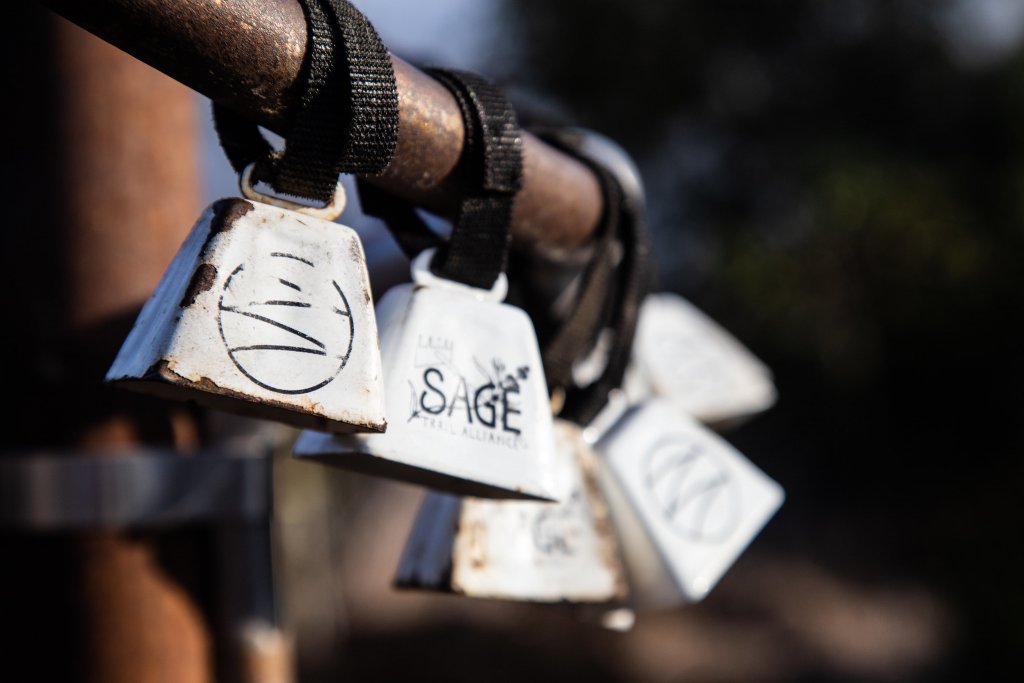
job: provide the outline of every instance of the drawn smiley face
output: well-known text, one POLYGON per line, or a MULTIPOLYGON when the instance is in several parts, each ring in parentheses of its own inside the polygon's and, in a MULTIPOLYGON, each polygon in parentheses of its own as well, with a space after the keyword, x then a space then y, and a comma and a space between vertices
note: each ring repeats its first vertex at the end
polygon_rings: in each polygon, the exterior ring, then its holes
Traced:
POLYGON ((219 302, 218 320, 221 336, 231 360, 241 373, 261 387, 277 393, 294 395, 312 392, 329 384, 344 368, 352 351, 355 329, 351 307, 339 283, 309 258, 282 252, 271 252, 268 256, 251 260, 237 266, 225 281, 219 302))

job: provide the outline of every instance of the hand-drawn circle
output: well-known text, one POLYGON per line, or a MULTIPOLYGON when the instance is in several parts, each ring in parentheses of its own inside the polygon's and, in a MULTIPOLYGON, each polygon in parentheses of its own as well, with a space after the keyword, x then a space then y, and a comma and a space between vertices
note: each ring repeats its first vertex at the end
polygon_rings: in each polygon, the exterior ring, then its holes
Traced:
POLYGON ((226 280, 219 301, 218 324, 227 353, 238 370, 257 385, 275 393, 294 395, 312 392, 330 383, 344 368, 351 353, 355 332, 352 310, 340 285, 309 259, 282 252, 273 252, 266 256, 238 265, 226 280))
POLYGON ((737 484, 725 464, 718 461, 698 442, 682 432, 666 436, 656 441, 643 457, 643 480, 658 510, 673 531, 688 540, 715 543, 724 541, 731 535, 740 521, 741 501, 737 484))

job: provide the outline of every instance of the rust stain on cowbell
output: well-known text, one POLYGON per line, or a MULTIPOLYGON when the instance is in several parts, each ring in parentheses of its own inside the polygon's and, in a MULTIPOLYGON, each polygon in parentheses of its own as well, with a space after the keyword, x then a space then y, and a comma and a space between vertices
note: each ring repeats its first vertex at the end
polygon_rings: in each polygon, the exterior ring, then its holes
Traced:
POLYGON ((455 537, 454 550, 452 558, 453 570, 449 580, 450 590, 455 593, 464 595, 469 594, 460 574, 467 571, 478 574, 487 572, 491 564, 486 542, 488 534, 487 527, 483 520, 475 520, 467 521, 461 514, 455 537))
MULTIPOLYGON (((213 218, 209 233, 200 252, 201 256, 205 257, 210 244, 215 237, 230 230, 239 219, 247 214, 255 208, 249 201, 237 198, 220 199, 212 205, 213 218)), ((211 289, 215 283, 218 273, 217 268, 210 263, 202 263, 196 270, 179 305, 180 308, 186 308, 194 304, 200 294, 211 289)))
POLYGON ((194 380, 178 374, 169 360, 160 360, 148 369, 141 379, 150 385, 150 393, 167 398, 187 398, 215 408, 244 415, 274 420, 283 420, 283 413, 292 416, 287 422, 311 429, 336 433, 385 432, 387 427, 386 420, 377 421, 346 416, 344 423, 323 417, 320 413, 320 405, 311 401, 302 407, 265 397, 255 399, 250 395, 224 387, 206 376, 194 380), (305 417, 303 421, 296 421, 295 416, 305 417))
POLYGON ((599 486, 596 469, 598 465, 594 460, 593 454, 586 448, 578 447, 577 452, 585 494, 590 506, 594 527, 598 540, 603 563, 614 578, 615 586, 613 599, 624 599, 629 591, 625 576, 625 572, 616 535, 610 517, 610 513, 599 486))
POLYGON ((239 219, 247 214, 255 208, 252 203, 246 200, 238 198, 228 198, 219 200, 213 204, 214 218, 211 233, 221 233, 230 230, 234 223, 239 219))
POLYGON ((210 263, 202 263, 195 271, 191 280, 179 305, 180 308, 186 308, 194 304, 198 296, 203 293, 210 290, 216 282, 218 272, 216 267, 210 263))

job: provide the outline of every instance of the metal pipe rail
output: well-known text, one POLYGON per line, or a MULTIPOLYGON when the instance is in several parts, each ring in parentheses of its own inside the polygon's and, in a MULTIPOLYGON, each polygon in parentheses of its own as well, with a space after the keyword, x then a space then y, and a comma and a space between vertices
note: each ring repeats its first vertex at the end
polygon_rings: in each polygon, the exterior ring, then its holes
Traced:
MULTIPOLYGON (((42 4, 94 34, 201 93, 279 133, 295 99, 306 48, 306 26, 302 9, 296 0, 41 0, 42 4)), ((369 180, 396 195, 443 215, 453 214, 464 132, 460 111, 454 98, 443 86, 399 58, 392 56, 399 93, 400 135, 393 165, 383 176, 369 180)), ((585 244, 598 223, 603 204, 597 180, 587 167, 529 134, 524 134, 524 186, 517 200, 512 229, 514 244, 531 247, 570 248, 585 244)))

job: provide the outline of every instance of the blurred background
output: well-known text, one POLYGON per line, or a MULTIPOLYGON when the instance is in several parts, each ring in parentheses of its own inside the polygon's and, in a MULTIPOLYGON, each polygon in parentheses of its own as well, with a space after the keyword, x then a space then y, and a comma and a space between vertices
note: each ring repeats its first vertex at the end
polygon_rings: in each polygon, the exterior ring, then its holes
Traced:
POLYGON ((661 289, 680 292, 733 332, 774 370, 781 399, 774 409, 726 436, 787 490, 788 501, 704 603, 670 613, 640 616, 632 634, 607 634, 555 610, 389 594, 378 571, 395 564, 414 504, 399 513, 396 495, 379 496, 364 509, 341 495, 355 529, 394 517, 396 540, 386 555, 384 534, 341 544, 342 598, 349 630, 344 648, 327 648, 339 671, 358 679, 401 678, 411 664, 423 676, 450 680, 767 681, 1006 680, 1015 678, 1024 644, 1024 517, 1019 502, 1024 489, 1019 388, 1024 382, 1019 331, 1024 248, 1024 4, 1014 0, 775 2, 635 2, 608 0, 401 3, 380 1, 361 4, 394 50, 412 60, 468 67, 498 78, 522 103, 551 118, 597 129, 623 144, 639 163, 646 186, 661 289))
MULTIPOLYGON (((1024 241, 1024 4, 1018 0, 892 0, 661 2, 614 0, 364 0, 357 2, 394 52, 411 61, 477 70, 498 80, 524 108, 550 120, 587 126, 614 138, 635 157, 644 178, 660 290, 679 292, 725 326, 773 369, 780 396, 777 406, 726 437, 787 491, 787 503, 704 602, 669 612, 641 615, 630 633, 609 632, 576 610, 393 591, 389 584, 422 491, 282 459, 278 460, 275 533, 281 618, 295 635, 300 681, 920 681, 1015 680, 1024 646, 1024 511, 1024 444, 1018 422, 1024 374, 1020 348, 1024 241)), ((200 139, 197 194, 208 201, 237 192, 209 123, 209 101, 194 95, 200 139)), ((351 210, 342 220, 362 231, 372 263, 391 262, 398 255, 379 225, 351 210)))

